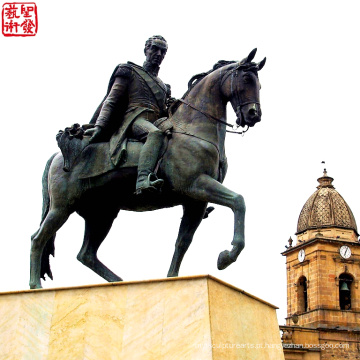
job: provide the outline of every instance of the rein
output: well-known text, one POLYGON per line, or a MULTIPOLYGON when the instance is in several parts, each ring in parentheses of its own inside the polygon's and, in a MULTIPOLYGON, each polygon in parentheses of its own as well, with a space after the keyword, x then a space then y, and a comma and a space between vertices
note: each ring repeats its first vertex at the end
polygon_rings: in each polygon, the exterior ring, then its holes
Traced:
MULTIPOLYGON (((223 124, 230 127, 236 131, 226 130, 226 132, 243 135, 245 133, 249 130, 249 126, 247 124, 247 129, 243 131, 239 132, 235 130, 240 126, 238 125, 233 125, 213 116, 212 115, 202 111, 197 108, 193 105, 189 103, 182 99, 178 99, 178 101, 199 112, 205 116, 223 124)), ((249 101, 238 106, 239 111, 241 111, 241 108, 246 105, 254 103, 261 105, 257 102, 249 101)))
MULTIPOLYGON (((233 131, 227 129, 226 132, 243 135, 249 130, 248 124, 246 130, 240 132, 236 130, 241 126, 237 124, 233 125, 197 108, 193 105, 183 99, 178 99, 177 101, 182 103, 196 111, 202 114, 208 118, 212 119, 233 129, 233 131)), ((258 65, 254 65, 250 64, 252 66, 247 66, 240 62, 237 66, 223 75, 220 82, 220 87, 230 75, 233 76, 237 76, 237 71, 241 69, 245 69, 248 71, 258 70, 260 69, 258 65)), ((238 105, 236 111, 236 115, 241 118, 242 116, 241 110, 243 106, 250 104, 255 104, 260 105, 260 103, 256 101, 250 101, 243 103, 240 102, 239 95, 237 92, 236 96, 240 105, 238 105)), ((170 116, 171 114, 171 107, 170 109, 170 116)))
POLYGON ((199 112, 207 117, 217 121, 225 125, 233 128, 233 125, 226 122, 209 114, 198 109, 196 107, 191 104, 187 102, 182 99, 179 99, 177 100, 183 103, 189 107, 190 107, 195 110, 199 112))

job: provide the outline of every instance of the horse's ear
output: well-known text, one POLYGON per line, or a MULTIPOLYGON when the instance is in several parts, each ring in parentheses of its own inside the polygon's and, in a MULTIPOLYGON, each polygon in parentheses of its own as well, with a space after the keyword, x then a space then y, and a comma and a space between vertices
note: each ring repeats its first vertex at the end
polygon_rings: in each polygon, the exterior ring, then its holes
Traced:
POLYGON ((247 63, 251 62, 254 58, 257 51, 257 48, 253 49, 249 54, 248 57, 247 57, 245 62, 247 63))
POLYGON ((266 56, 262 61, 258 63, 258 71, 260 71, 264 66, 266 62, 266 56))

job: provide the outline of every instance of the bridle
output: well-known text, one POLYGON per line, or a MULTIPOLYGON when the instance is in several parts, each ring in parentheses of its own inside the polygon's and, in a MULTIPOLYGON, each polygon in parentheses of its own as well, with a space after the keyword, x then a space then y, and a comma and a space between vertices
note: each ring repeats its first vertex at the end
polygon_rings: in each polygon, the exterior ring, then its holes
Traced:
MULTIPOLYGON (((202 114, 207 117, 227 126, 232 128, 234 130, 226 130, 226 132, 238 134, 243 135, 249 130, 249 126, 243 131, 240 132, 236 130, 240 127, 237 120, 235 125, 226 122, 210 114, 199 109, 190 103, 183 99, 178 99, 178 101, 184 104, 202 114)), ((253 64, 246 66, 243 64, 239 63, 236 67, 230 70, 223 75, 220 84, 220 88, 230 75, 237 76, 238 70, 247 69, 248 71, 255 70, 258 68, 257 64, 253 64)), ((236 115, 242 117, 242 107, 251 104, 256 104, 260 106, 260 103, 256 101, 250 101, 242 103, 241 104, 238 92, 236 92, 236 96, 239 104, 236 109, 236 115)))
MULTIPOLYGON (((239 62, 237 66, 225 73, 222 77, 220 83, 220 89, 224 83, 230 76, 232 77, 231 81, 233 81, 233 78, 238 76, 239 70, 243 70, 247 72, 254 72, 259 70, 258 64, 252 63, 243 63, 239 62)), ((242 108, 247 105, 252 104, 260 105, 259 101, 253 101, 241 102, 240 98, 239 93, 236 88, 234 92, 236 97, 236 101, 238 105, 235 111, 237 117, 236 124, 233 128, 238 129, 240 125, 243 116, 242 112, 242 108)), ((249 128, 248 124, 246 130, 241 132, 235 131, 226 131, 229 132, 235 133, 243 135, 249 128)))

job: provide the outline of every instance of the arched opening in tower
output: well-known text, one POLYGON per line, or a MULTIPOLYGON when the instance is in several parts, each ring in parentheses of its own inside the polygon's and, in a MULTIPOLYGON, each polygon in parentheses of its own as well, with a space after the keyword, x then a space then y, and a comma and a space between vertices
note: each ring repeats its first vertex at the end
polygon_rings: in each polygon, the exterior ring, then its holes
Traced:
POLYGON ((353 277, 350 274, 344 273, 339 276, 339 295, 340 309, 343 310, 350 310, 351 308, 351 304, 352 300, 351 295, 351 290, 353 281, 353 277))
POLYGON ((301 276, 298 281, 298 311, 301 312, 306 312, 308 309, 308 305, 307 286, 307 280, 305 276, 301 276))

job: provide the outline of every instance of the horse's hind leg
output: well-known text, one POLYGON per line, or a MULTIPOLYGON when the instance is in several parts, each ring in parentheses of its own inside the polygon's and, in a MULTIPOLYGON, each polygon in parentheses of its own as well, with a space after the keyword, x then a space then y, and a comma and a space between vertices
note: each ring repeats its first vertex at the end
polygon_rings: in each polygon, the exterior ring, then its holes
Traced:
POLYGON ((234 216, 234 235, 232 243, 233 247, 231 251, 226 250, 220 253, 218 260, 218 269, 220 270, 224 269, 236 260, 245 245, 244 229, 245 211, 246 209, 244 200, 242 196, 228 189, 210 176, 203 174, 196 179, 187 193, 190 196, 195 199, 209 202, 228 207, 233 210, 234 216))
POLYGON ((97 254, 98 249, 108 233, 116 216, 106 215, 91 217, 85 217, 85 231, 83 244, 77 258, 81 263, 88 267, 100 276, 109 282, 122 281, 122 279, 110 270, 98 259, 97 254))
POLYGON ((70 214, 64 210, 55 209, 50 210, 40 227, 40 228, 32 237, 30 257, 30 280, 29 284, 31 289, 42 288, 40 279, 41 275, 41 261, 43 250, 47 242, 67 220, 70 214))
POLYGON ((177 240, 175 246, 175 250, 167 277, 174 277, 178 276, 179 269, 184 256, 190 245, 192 241, 195 232, 202 220, 208 203, 193 201, 186 204, 183 208, 184 212, 179 231, 177 240))

